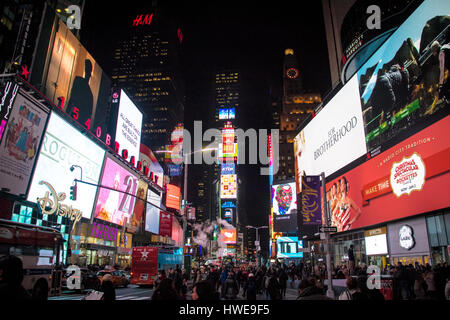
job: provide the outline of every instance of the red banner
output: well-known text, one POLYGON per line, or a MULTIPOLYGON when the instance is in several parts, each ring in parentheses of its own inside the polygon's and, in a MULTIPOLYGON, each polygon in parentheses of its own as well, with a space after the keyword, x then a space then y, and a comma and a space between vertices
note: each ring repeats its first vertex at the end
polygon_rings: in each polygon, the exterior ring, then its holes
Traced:
POLYGON ((448 129, 450 125, 450 115, 400 143, 327 184, 327 195, 332 213, 333 225, 338 227, 338 231, 350 230, 398 219, 426 212, 448 207, 450 203, 450 199, 447 195, 450 185, 450 141, 448 137, 448 129))
POLYGON ((172 235, 172 229, 173 217, 172 215, 167 213, 162 212, 160 213, 159 230, 159 235, 164 236, 171 237, 172 235))

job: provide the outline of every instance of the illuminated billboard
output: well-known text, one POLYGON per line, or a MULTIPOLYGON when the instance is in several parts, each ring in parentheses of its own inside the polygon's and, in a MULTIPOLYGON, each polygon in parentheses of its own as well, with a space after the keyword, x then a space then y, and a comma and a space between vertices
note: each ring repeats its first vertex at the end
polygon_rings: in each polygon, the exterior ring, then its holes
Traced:
POLYGON ((237 175, 235 174, 231 174, 229 175, 221 175, 221 199, 236 199, 237 195, 237 175))
POLYGON ((108 105, 111 93, 111 81, 103 72, 101 68, 89 53, 81 44, 74 34, 68 29, 64 22, 58 19, 54 42, 50 44, 49 58, 47 63, 48 67, 44 73, 41 83, 35 84, 39 87, 43 87, 43 92, 51 101, 57 105, 63 105, 61 108, 74 118, 79 123, 102 139, 107 135, 107 119, 108 105))
POLYGON ((298 240, 298 237, 278 237, 277 240, 277 258, 302 258, 304 253, 299 250, 299 249, 303 248, 303 244, 302 240, 298 240))
POLYGON ((230 120, 235 119, 235 108, 221 108, 223 109, 219 109, 219 120, 230 120))
POLYGON ((82 183, 77 183, 77 200, 75 201, 69 199, 70 189, 74 179, 80 179, 80 170, 76 167, 72 172, 70 169, 72 165, 76 165, 82 168, 83 180, 84 181, 97 185, 99 182, 105 151, 95 143, 84 135, 78 130, 74 128, 62 118, 53 112, 50 118, 33 177, 27 200, 35 203, 37 198, 41 198, 48 191, 47 187, 39 182, 45 181, 51 184, 58 193, 65 193, 67 196, 64 202, 82 211, 82 217, 90 219, 95 199, 97 188, 94 186, 82 183))
POLYGON ((155 234, 159 234, 160 209, 158 209, 161 205, 161 195, 152 191, 151 189, 148 189, 147 194, 147 201, 150 203, 147 203, 146 208, 145 227, 145 231, 151 232, 155 234))
POLYGON ((133 211, 133 215, 130 223, 127 227, 127 231, 134 232, 140 230, 143 220, 147 197, 148 183, 143 180, 139 180, 138 184, 138 188, 136 196, 136 201, 135 206, 133 211))
POLYGON ((272 186, 272 202, 274 225, 274 232, 291 232, 297 230, 297 199, 295 182, 291 182, 289 183, 281 184, 277 184, 272 186))
POLYGON ((236 167, 234 163, 225 163, 221 165, 221 174, 223 175, 236 174, 236 167))
POLYGON ((223 144, 221 143, 219 143, 218 154, 218 163, 231 161, 232 162, 237 161, 238 153, 238 144, 236 143, 234 143, 233 147, 229 146, 228 145, 228 149, 227 149, 229 153, 224 153, 223 150, 223 144))
POLYGON ((301 176, 306 175, 320 175, 323 171, 328 176, 367 153, 359 92, 357 77, 355 76, 341 89, 323 109, 307 125, 297 136, 294 140, 294 149, 297 190, 301 193, 301 176))
POLYGON ((180 188, 177 186, 170 184, 167 185, 166 200, 166 207, 174 209, 180 211, 181 202, 180 197, 181 197, 180 188))
POLYGON ((163 188, 164 175, 164 171, 151 149, 145 145, 141 143, 140 148, 140 160, 143 166, 143 167, 147 167, 152 174, 153 172, 153 181, 155 181, 157 185, 163 188))
POLYGON ((236 244, 237 235, 236 230, 235 228, 232 228, 228 229, 222 229, 220 233, 220 236, 219 241, 225 244, 236 244))
POLYGON ((133 173, 120 164, 114 161, 112 158, 106 157, 101 180, 101 185, 113 189, 113 190, 99 187, 97 202, 94 213, 94 217, 109 222, 120 225, 131 222, 131 218, 136 200, 135 196, 137 192, 138 184, 138 177, 133 173))
POLYGON ((449 96, 447 67, 440 65, 440 60, 438 56, 439 47, 448 43, 450 12, 450 2, 437 0, 425 0, 411 15, 389 38, 357 72, 360 96, 364 117, 365 137, 369 151, 378 154, 404 138, 420 130, 426 125, 440 119, 448 114, 448 102, 449 96), (432 45, 435 40, 436 51, 433 55, 432 45))
POLYGON ((122 154, 123 149, 128 151, 128 159, 134 157, 136 164, 140 157, 142 120, 143 119, 143 115, 123 90, 120 90, 120 94, 117 115, 117 119, 115 139, 116 143, 119 143, 119 154, 122 154))
POLYGON ((19 86, 12 82, 8 82, 5 86, 0 103, 0 189, 5 189, 8 193, 16 195, 26 195, 33 170, 41 144, 45 126, 47 121, 49 110, 40 103, 20 89, 19 86))
POLYGON ((400 219, 422 213, 450 207, 450 199, 447 195, 447 191, 450 190, 450 142, 448 138, 448 129, 450 125, 450 116, 439 121, 350 171, 329 182, 326 186, 332 217, 332 223, 340 231, 350 230, 400 219))

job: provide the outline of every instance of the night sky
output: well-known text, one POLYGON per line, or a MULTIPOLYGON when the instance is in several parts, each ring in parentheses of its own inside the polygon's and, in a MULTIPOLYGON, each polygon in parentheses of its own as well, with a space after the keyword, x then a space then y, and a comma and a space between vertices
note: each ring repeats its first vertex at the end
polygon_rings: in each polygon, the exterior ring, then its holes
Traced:
MULTIPOLYGON (((245 130, 249 128, 270 128, 270 113, 268 109, 270 92, 276 97, 281 94, 284 48, 293 48, 298 60, 305 90, 325 94, 331 87, 321 1, 232 1, 210 2, 176 1, 169 0, 160 2, 165 10, 179 19, 183 35, 183 55, 186 83, 185 126, 189 129, 195 120, 208 121, 207 116, 212 117, 214 111, 213 74, 215 66, 232 66, 240 69, 243 83, 241 94, 241 109, 237 110, 237 125, 245 130)), ((151 13, 149 7, 153 1, 123 1, 119 6, 116 2, 93 0, 87 0, 82 22, 81 39, 82 43, 102 67, 107 74, 111 76, 111 66, 112 52, 115 38, 123 36, 127 26, 139 14, 151 13)), ((255 226, 267 225, 268 221, 270 199, 268 177, 259 175, 259 165, 241 165, 239 170, 245 194, 245 209, 248 223, 255 226)))

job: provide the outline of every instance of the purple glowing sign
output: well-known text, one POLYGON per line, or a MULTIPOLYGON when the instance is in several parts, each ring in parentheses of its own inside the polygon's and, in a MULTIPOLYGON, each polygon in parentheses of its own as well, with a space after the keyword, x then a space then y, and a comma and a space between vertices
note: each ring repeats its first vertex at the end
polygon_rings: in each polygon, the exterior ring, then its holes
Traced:
POLYGON ((118 230, 118 228, 114 227, 112 227, 99 223, 94 222, 92 226, 91 233, 91 237, 93 237, 109 241, 111 241, 115 242, 117 238, 118 230))

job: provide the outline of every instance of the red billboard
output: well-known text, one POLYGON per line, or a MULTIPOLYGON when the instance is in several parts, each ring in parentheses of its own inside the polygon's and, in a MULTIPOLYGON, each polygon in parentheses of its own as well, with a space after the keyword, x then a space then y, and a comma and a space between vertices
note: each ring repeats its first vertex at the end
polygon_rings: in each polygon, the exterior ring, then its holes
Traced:
POLYGON ((170 184, 167 185, 166 202, 166 207, 174 209, 180 211, 180 188, 177 186, 170 184))
POLYGON ((448 138, 448 129, 450 125, 450 115, 423 130, 327 184, 327 199, 329 199, 333 225, 338 227, 338 231, 346 231, 398 219, 447 207, 450 205, 450 199, 446 194, 450 188, 450 142, 448 138))
POLYGON ((165 212, 161 212, 160 214, 159 227, 159 235, 163 236, 172 237, 172 230, 173 218, 172 214, 167 213, 165 212))

